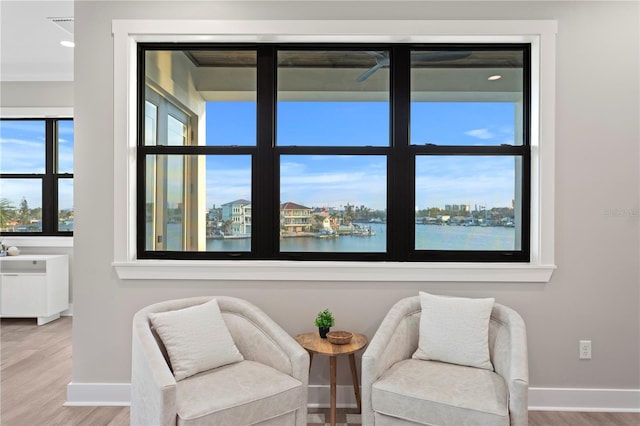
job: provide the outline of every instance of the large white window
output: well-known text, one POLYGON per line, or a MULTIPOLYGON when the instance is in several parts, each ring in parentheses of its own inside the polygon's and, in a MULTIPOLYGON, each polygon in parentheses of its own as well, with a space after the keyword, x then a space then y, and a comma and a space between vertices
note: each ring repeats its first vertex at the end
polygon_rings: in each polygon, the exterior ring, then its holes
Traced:
POLYGON ((345 36, 322 36, 320 27, 264 22, 242 29, 242 23, 215 22, 217 36, 202 37, 185 48, 164 41, 195 41, 188 33, 198 29, 177 21, 163 28, 167 35, 146 36, 138 27, 150 28, 150 22, 114 21, 116 82, 128 87, 120 104, 116 101, 116 126, 126 134, 126 146, 116 146, 116 156, 128 170, 115 179, 126 189, 127 214, 117 230, 115 265, 122 278, 135 278, 148 264, 142 259, 169 258, 151 269, 190 264, 187 259, 199 259, 197 271, 177 268, 195 278, 204 278, 201 267, 213 268, 221 279, 238 266, 225 257, 246 258, 247 276, 301 278, 310 277, 329 263, 336 268, 324 278, 341 280, 341 272, 362 271, 356 280, 383 279, 387 271, 399 280, 547 281, 553 267, 553 213, 540 208, 553 200, 553 145, 553 104, 552 89, 554 23, 539 21, 497 24, 477 22, 465 26, 451 22, 389 22, 384 34, 372 36, 367 22, 324 22, 332 32, 339 26, 345 36), (215 174, 224 176, 233 171, 250 170, 244 188, 228 178, 215 185, 215 174), (188 118, 182 121, 170 113, 163 126, 162 103, 177 106, 188 118), (140 105, 129 114, 119 113, 117 105, 140 105), (144 55, 147 69, 136 69, 138 55, 144 55), (397 33, 413 32, 397 44, 397 33), (171 64, 172 76, 162 69, 162 64, 171 64), (177 130, 161 135, 162 126, 177 130), (316 260, 290 263, 288 259, 316 260), (385 260, 377 265, 363 260, 385 260), (273 261, 253 264, 250 259, 273 261), (223 130, 230 123, 237 131, 223 130), (169 90, 161 80, 173 82, 169 90), (180 143, 169 143, 180 134, 180 143))

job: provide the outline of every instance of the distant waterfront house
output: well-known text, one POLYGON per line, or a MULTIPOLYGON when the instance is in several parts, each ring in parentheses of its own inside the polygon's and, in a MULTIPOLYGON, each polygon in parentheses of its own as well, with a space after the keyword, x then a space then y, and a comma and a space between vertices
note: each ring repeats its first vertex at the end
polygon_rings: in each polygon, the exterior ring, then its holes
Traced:
POLYGON ((243 199, 240 199, 221 205, 222 221, 226 223, 230 221, 231 223, 231 231, 232 235, 251 234, 251 219, 252 213, 250 201, 243 199))
POLYGON ((309 232, 311 229, 311 223, 310 221, 312 209, 292 202, 286 202, 281 204, 280 209, 280 213, 281 231, 284 233, 309 232))

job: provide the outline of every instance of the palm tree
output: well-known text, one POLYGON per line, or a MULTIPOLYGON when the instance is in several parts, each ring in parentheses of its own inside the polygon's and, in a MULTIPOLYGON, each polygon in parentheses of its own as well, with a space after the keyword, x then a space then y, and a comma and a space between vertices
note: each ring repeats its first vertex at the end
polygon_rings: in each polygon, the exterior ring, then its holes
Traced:
POLYGON ((2 198, 0 201, 0 228, 4 228, 8 223, 15 220, 16 216, 16 212, 15 205, 14 207, 8 199, 2 198))

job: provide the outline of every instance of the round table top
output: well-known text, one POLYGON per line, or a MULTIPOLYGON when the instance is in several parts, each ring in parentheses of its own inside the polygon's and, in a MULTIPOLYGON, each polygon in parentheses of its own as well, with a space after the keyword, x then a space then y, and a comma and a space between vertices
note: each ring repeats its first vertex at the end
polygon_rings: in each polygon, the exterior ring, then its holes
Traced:
POLYGON ((344 355, 351 354, 360 350, 368 343, 367 337, 362 334, 354 333, 351 341, 347 344, 339 345, 330 343, 328 340, 320 337, 318 331, 313 332, 296 335, 295 339, 305 350, 322 355, 333 356, 344 355))

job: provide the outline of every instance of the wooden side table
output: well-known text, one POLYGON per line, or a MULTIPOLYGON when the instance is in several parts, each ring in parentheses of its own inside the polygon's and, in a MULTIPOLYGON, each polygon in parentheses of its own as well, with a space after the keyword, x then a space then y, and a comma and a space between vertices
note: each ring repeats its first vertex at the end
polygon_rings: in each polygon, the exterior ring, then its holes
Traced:
POLYGON ((336 385, 337 357, 341 355, 349 355, 349 360, 354 390, 359 414, 361 411, 361 398, 354 353, 364 348, 368 342, 366 336, 354 332, 350 343, 342 345, 336 345, 331 343, 326 339, 320 338, 318 331, 315 332, 296 335, 295 340, 305 349, 310 353, 310 369, 314 354, 326 355, 330 357, 330 421, 332 426, 336 425, 336 385))

